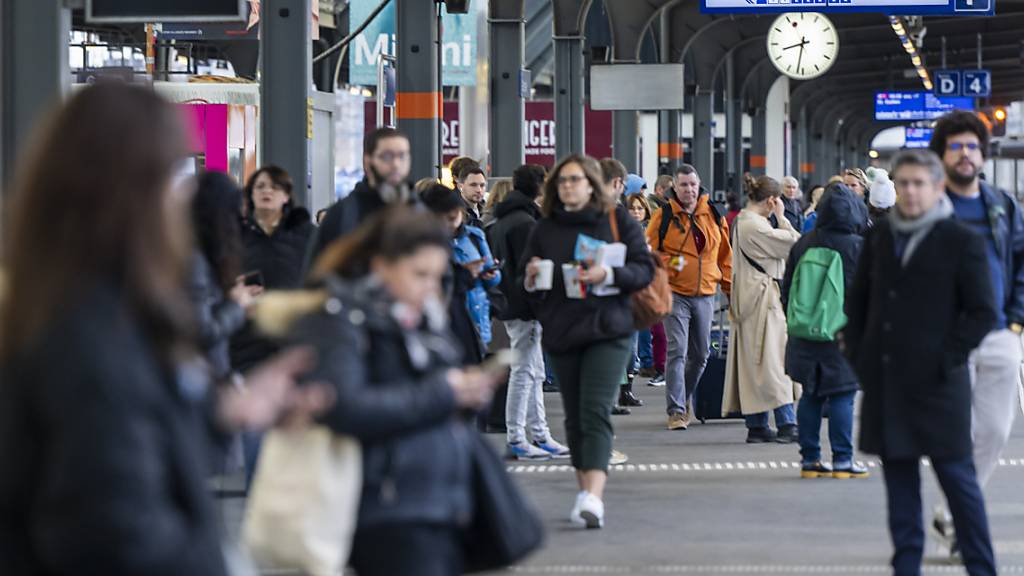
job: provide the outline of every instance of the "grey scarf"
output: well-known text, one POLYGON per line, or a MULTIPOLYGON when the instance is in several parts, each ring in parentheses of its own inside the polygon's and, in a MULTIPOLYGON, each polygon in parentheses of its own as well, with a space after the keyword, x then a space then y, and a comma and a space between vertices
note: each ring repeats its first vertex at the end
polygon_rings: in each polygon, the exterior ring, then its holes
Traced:
POLYGON ((951 217, 954 211, 950 199, 943 193, 937 204, 930 210, 916 219, 906 220, 900 213, 898 209, 894 210, 888 215, 894 234, 911 235, 902 256, 901 264, 904 268, 920 244, 937 223, 951 217))

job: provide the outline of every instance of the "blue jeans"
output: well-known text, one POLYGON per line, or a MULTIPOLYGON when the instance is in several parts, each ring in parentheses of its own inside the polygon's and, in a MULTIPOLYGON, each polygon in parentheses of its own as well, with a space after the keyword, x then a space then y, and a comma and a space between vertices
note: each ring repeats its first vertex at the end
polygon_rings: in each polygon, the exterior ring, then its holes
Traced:
POLYGON ((650 329, 638 331, 637 336, 638 347, 637 354, 637 358, 639 362, 639 368, 651 368, 654 366, 653 349, 653 338, 650 329))
POLYGON ((801 397, 797 413, 799 428, 799 439, 802 462, 806 464, 814 464, 821 460, 820 432, 824 406, 827 402, 829 406, 829 439, 831 444, 833 468, 838 469, 849 468, 853 460, 853 447, 852 443, 854 402, 856 390, 844 393, 822 397, 805 394, 801 397))
MULTIPOLYGON (((973 576, 995 576, 997 572, 983 495, 977 481, 973 459, 969 457, 962 460, 932 460, 932 466, 949 504, 957 537, 968 573, 973 576)), ((918 459, 906 460, 884 460, 883 467, 887 491, 889 529, 894 548, 892 563, 895 576, 916 576, 920 574, 925 538, 922 522, 922 506, 920 480, 920 463, 918 459)))
MULTIPOLYGON (((787 404, 774 409, 775 421, 777 427, 796 424, 796 416, 793 404, 787 404)), ((746 425, 748 429, 759 428, 769 428, 769 417, 767 412, 763 412, 745 416, 746 425)))
POLYGON ((547 352, 545 350, 543 353, 544 357, 545 371, 546 380, 549 382, 557 385, 558 381, 555 373, 553 369, 552 363, 547 352))

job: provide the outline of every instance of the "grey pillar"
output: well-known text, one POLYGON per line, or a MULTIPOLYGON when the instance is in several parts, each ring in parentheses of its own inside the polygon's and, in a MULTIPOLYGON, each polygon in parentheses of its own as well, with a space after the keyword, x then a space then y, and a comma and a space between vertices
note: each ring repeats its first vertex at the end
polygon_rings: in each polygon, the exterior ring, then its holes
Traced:
POLYGON ((807 120, 806 107, 801 107, 797 119, 797 123, 795 129, 795 135, 797 159, 796 174, 804 189, 813 184, 808 182, 808 178, 812 176, 811 166, 812 162, 809 152, 809 132, 807 124, 807 120))
POLYGON ((756 109, 755 113, 752 119, 752 136, 751 140, 750 171, 751 174, 757 176, 766 174, 766 110, 763 106, 756 109))
POLYGON ((729 52, 726 62, 725 73, 726 141, 726 176, 727 182, 720 186, 728 192, 736 190, 739 184, 742 167, 742 109, 735 83, 735 75, 734 52, 729 52))
POLYGON ((261 18, 261 135, 262 163, 279 165, 293 177, 295 203, 308 207, 312 181, 309 149, 312 129, 312 106, 311 95, 312 71, 311 0, 267 0, 263 5, 263 14, 261 18))
POLYGON ((638 168, 638 115, 636 110, 618 110, 613 112, 613 153, 616 159, 622 162, 630 173, 635 173, 638 168))
POLYGON ((683 151, 683 145, 681 134, 682 113, 678 109, 659 112, 659 160, 670 174, 682 163, 683 151))
POLYGON ((522 0, 490 0, 490 92, 491 96, 490 111, 490 125, 491 177, 512 176, 512 172, 524 162, 523 132, 524 120, 524 101, 520 91, 520 74, 524 66, 524 25, 522 0))
POLYGON ((714 139, 713 126, 713 101, 714 93, 710 90, 698 89, 694 99, 693 127, 694 131, 693 142, 694 150, 693 161, 704 187, 710 192, 715 192, 714 173, 714 154, 713 143, 714 139))
POLYGON ((46 111, 59 102, 67 90, 69 81, 68 42, 71 19, 70 12, 60 0, 0 0, 0 185, 10 182, 16 170, 17 160, 29 138, 46 111))
POLYGON ((583 154, 585 150, 584 105, 584 81, 583 37, 573 37, 555 37, 555 72, 554 76, 556 148, 557 159, 576 153, 583 154))
POLYGON ((396 112, 399 129, 409 137, 412 144, 412 163, 410 177, 413 181, 426 177, 440 177, 440 148, 438 123, 441 112, 441 96, 438 85, 439 76, 438 63, 438 38, 436 5, 433 1, 415 0, 397 0, 396 11, 397 53, 397 103, 396 112))

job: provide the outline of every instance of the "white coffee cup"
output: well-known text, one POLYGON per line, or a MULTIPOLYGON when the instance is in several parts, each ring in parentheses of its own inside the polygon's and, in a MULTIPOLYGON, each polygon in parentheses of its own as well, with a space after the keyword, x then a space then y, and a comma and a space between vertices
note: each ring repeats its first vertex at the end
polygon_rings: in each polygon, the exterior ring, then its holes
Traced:
POLYGON ((554 262, 551 260, 541 260, 536 263, 538 269, 538 273, 534 280, 534 286, 536 290, 541 291, 551 290, 553 286, 553 280, 554 262))

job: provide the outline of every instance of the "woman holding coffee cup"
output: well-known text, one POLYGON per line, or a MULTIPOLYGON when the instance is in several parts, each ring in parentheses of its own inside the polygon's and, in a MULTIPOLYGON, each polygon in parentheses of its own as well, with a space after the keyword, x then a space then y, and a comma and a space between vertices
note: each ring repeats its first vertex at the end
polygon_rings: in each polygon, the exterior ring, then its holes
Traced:
POLYGON ((603 494, 613 439, 611 412, 619 391, 620 374, 624 374, 632 352, 633 322, 630 294, 647 286, 653 280, 654 268, 649 257, 643 231, 623 207, 613 205, 602 193, 601 166, 592 158, 573 154, 561 161, 549 175, 544 187, 543 217, 533 230, 524 255, 523 281, 536 316, 543 326, 543 341, 558 379, 565 408, 568 443, 580 490, 569 518, 573 523, 594 529, 604 526, 603 494), (596 256, 605 252, 601 247, 618 241, 626 245, 624 264, 615 266, 595 261, 596 256), (611 223, 614 218, 620 237, 617 241, 611 223))

